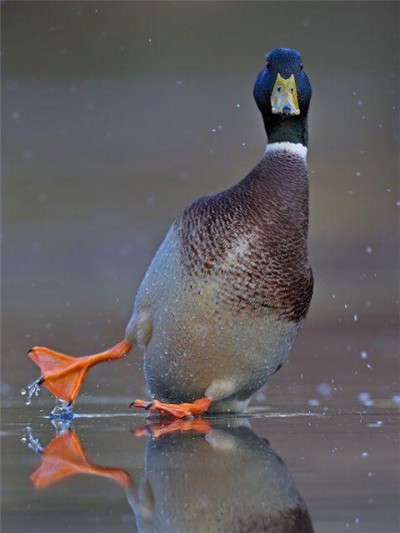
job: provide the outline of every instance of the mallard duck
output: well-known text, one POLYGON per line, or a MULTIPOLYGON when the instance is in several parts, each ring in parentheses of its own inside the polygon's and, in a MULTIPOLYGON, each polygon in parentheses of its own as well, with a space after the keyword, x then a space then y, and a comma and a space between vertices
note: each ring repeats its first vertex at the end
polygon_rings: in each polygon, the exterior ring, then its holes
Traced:
POLYGON ((168 414, 180 418, 208 412, 243 412, 251 397, 284 363, 309 308, 313 289, 313 278, 308 259, 307 245, 308 223, 307 115, 312 91, 299 53, 293 49, 277 48, 270 52, 254 86, 254 97, 263 119, 268 139, 265 154, 253 170, 239 182, 223 192, 198 199, 185 209, 173 223, 149 267, 135 300, 133 314, 127 326, 124 340, 104 353, 75 358, 40 347, 33 348, 28 355, 41 367, 42 377, 30 390, 31 395, 41 383, 60 399, 73 403, 77 396, 88 369, 99 362, 123 357, 135 344, 143 348, 146 381, 152 401, 135 400, 132 406, 168 414))

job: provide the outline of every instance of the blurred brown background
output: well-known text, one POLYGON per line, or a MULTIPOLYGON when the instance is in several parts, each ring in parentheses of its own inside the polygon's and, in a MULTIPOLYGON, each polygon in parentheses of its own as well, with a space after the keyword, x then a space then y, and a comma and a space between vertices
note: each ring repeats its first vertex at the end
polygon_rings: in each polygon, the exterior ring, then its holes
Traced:
MULTIPOLYGON (((172 220, 185 205, 198 196, 226 188, 244 176, 262 156, 266 139, 262 123, 251 94, 255 77, 263 67, 265 54, 277 45, 300 49, 314 91, 310 115, 311 259, 317 282, 311 311, 291 363, 274 380, 276 393, 280 383, 297 383, 304 371, 311 387, 324 380, 374 385, 384 395, 397 391, 398 347, 397 311, 398 299, 398 218, 400 197, 398 189, 398 58, 399 43, 398 2, 2 2, 3 289, 2 337, 3 393, 9 402, 17 398, 21 386, 37 377, 37 370, 27 359, 26 350, 39 343, 71 354, 92 353, 121 339, 141 278, 172 220), (307 357, 312 359, 317 378, 308 373, 307 357)), ((140 358, 130 357, 114 365, 95 368, 84 389, 87 393, 99 396, 98 382, 104 395, 140 396, 143 379, 140 358)))

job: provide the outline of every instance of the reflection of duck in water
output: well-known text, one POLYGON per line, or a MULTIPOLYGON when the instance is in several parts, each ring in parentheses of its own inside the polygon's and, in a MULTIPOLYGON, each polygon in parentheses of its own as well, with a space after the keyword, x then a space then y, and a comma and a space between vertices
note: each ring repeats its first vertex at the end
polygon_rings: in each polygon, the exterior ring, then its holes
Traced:
POLYGON ((300 54, 295 50, 279 48, 271 52, 255 83, 254 96, 263 118, 269 142, 265 155, 248 175, 226 191, 199 199, 186 208, 172 225, 148 270, 137 295, 132 317, 127 327, 124 340, 106 352, 76 359, 41 347, 33 348, 28 355, 41 367, 42 377, 29 391, 30 397, 41 384, 62 400, 73 402, 90 367, 103 361, 121 358, 136 344, 144 349, 146 379, 153 402, 136 401, 133 406, 167 413, 178 418, 200 414, 206 410, 240 412, 245 409, 251 397, 286 361, 293 342, 309 308, 313 285, 307 250, 308 217, 307 116, 311 95, 311 86, 304 71, 300 54))
POLYGON ((93 464, 88 458, 74 429, 68 429, 60 432, 45 448, 41 447, 37 440, 33 439, 30 433, 28 435, 30 442, 30 447, 42 455, 42 463, 40 467, 31 474, 30 479, 36 488, 45 488, 66 478, 78 474, 90 474, 111 479, 126 489, 132 482, 131 476, 125 471, 121 469, 104 467, 93 464))
POLYGON ((139 532, 243 532, 312 533, 313 529, 307 508, 295 486, 293 480, 284 463, 275 453, 267 441, 259 437, 248 427, 228 427, 226 423, 195 422, 182 422, 179 431, 176 425, 150 428, 150 432, 160 436, 148 440, 145 456, 145 478, 140 482, 135 482, 124 470, 99 467, 90 463, 74 432, 70 432, 56 438, 43 451, 42 466, 30 477, 36 487, 42 487, 59 480, 66 475, 77 473, 94 474, 113 479, 124 488, 129 502, 135 514, 139 532))

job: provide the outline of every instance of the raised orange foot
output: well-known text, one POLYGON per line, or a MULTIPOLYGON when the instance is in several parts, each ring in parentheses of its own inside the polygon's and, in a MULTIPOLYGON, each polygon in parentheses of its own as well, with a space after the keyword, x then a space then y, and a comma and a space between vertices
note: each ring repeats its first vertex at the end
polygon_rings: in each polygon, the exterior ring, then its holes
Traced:
POLYGON ((136 400, 129 406, 132 407, 141 408, 151 412, 152 413, 160 413, 170 415, 177 419, 187 418, 191 418, 199 415, 205 412, 210 406, 212 401, 205 397, 191 403, 171 404, 163 403, 157 400, 150 401, 136 400))
POLYGON ((41 373, 41 378, 28 388, 29 393, 28 402, 35 391, 42 385, 58 398, 67 402, 73 403, 78 395, 86 375, 90 368, 102 362, 121 358, 128 353, 131 348, 131 344, 127 341, 123 340, 112 348, 101 353, 75 358, 44 347, 34 347, 28 353, 29 357, 40 367, 41 373))

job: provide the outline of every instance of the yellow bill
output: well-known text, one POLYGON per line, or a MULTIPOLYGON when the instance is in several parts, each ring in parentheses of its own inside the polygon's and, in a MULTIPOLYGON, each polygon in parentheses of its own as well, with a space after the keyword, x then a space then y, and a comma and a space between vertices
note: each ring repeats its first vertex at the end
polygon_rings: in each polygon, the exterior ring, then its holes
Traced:
POLYGON ((278 73, 271 95, 271 109, 273 114, 294 115, 299 115, 300 111, 298 103, 298 98, 296 85, 293 73, 289 78, 285 79, 278 73))

